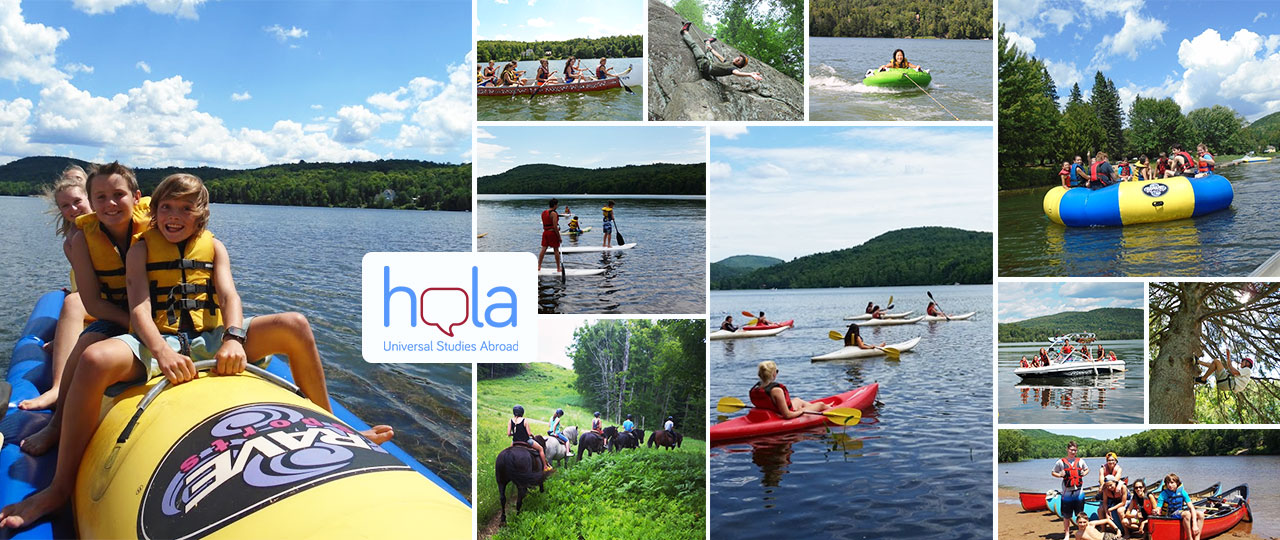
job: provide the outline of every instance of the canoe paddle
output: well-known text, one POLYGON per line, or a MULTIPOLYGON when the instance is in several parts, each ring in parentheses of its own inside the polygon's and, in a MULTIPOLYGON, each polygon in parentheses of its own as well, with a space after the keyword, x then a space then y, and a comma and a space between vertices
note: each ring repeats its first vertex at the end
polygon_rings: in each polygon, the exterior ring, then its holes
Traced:
MULTIPOLYGON (((826 417, 834 423, 841 425, 855 424, 861 419, 862 411, 854 408, 834 408, 823 411, 803 411, 803 414, 821 415, 826 417)), ((747 404, 735 397, 723 397, 717 403, 717 409, 719 412, 730 413, 746 408, 762 408, 747 404)))
MULTIPOLYGON (((926 291, 927 294, 931 301, 936 305, 938 305, 939 310, 941 311, 940 306, 936 301, 931 293, 931 291, 926 291)), ((950 317, 944 314, 944 317, 949 321, 951 320, 950 317)))
MULTIPOLYGON (((874 347, 872 348, 882 351, 891 359, 896 360, 900 360, 901 350, 891 347, 874 347)), ((844 337, 843 334, 833 330, 829 332, 828 337, 833 340, 843 341, 844 337)))
MULTIPOLYGON (((630 94, 634 94, 634 92, 623 82, 622 81, 622 76, 618 75, 614 75, 619 81, 619 82, 626 91, 626 92, 630 94)), ((628 70, 629 71, 631 67, 631 65, 629 65, 628 70)))

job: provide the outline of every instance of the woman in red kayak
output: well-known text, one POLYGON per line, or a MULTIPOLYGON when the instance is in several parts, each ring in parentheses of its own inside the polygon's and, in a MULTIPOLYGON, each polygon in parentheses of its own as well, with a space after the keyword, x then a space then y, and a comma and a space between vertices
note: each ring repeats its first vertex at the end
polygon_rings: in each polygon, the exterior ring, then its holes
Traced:
POLYGON ((790 396, 785 386, 779 383, 775 382, 778 371, 776 363, 772 361, 763 361, 758 366, 758 373, 759 381, 750 389, 749 396, 752 403, 755 407, 772 410, 785 419, 797 418, 807 412, 819 412, 827 410, 831 406, 823 402, 807 402, 801 399, 790 396))
POLYGON ((760 311, 758 315, 757 320, 756 326, 765 326, 774 324, 766 319, 763 311, 760 311))

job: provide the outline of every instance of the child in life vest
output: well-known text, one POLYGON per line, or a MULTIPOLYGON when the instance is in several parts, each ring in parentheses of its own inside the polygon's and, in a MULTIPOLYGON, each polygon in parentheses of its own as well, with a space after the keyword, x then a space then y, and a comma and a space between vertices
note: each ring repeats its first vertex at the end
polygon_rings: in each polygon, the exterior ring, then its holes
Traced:
POLYGON ((603 215, 603 222, 602 226, 604 235, 603 246, 607 248, 612 246, 612 233, 614 226, 614 210, 615 202, 610 199, 602 209, 603 215))
POLYGON ((1207 149, 1206 145, 1202 143, 1197 145, 1197 153, 1198 158, 1197 165, 1196 178, 1203 178, 1213 173, 1215 164, 1214 157, 1207 149))
MULTIPOLYGON (((233 375, 244 371, 248 358, 264 359, 274 354, 286 355, 297 384, 312 403, 331 413, 323 370, 309 323, 300 313, 289 313, 243 318, 225 247, 207 231, 209 194, 200 179, 187 173, 167 176, 154 191, 150 229, 142 233, 126 257, 125 270, 132 333, 96 342, 82 353, 63 404, 66 409, 63 421, 57 467, 49 487, 18 503, 0 509, 0 527, 21 527, 65 504, 74 490, 78 468, 98 423, 103 392, 114 383, 142 382, 163 375, 174 385, 198 378, 193 361, 215 359, 215 374, 233 375)), ((372 443, 384 443, 394 435, 391 426, 380 425, 360 433, 372 443)))
POLYGON ((1181 520, 1183 537, 1192 540, 1199 540, 1205 516, 1203 511, 1198 510, 1193 506, 1191 497, 1183 487, 1179 477, 1173 473, 1169 473, 1164 480, 1164 487, 1159 494, 1156 503, 1155 510, 1158 515, 1162 510, 1164 515, 1181 520))

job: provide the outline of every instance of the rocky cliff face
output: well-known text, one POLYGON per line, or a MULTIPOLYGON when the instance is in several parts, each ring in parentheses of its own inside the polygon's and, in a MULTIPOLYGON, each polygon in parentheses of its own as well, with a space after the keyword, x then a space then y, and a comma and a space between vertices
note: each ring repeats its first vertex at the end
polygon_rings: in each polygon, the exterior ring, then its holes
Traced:
MULTIPOLYGON (((758 71, 765 79, 761 82, 743 77, 729 76, 708 80, 699 72, 695 59, 679 35, 682 19, 672 8, 657 0, 649 0, 649 21, 648 54, 649 69, 648 104, 650 120, 695 121, 758 121, 803 120, 804 88, 802 84, 748 56, 751 61, 744 71, 758 71)), ((741 52, 718 41, 716 48, 729 59, 741 52)), ((695 27, 690 30, 699 41, 708 37, 695 27)))

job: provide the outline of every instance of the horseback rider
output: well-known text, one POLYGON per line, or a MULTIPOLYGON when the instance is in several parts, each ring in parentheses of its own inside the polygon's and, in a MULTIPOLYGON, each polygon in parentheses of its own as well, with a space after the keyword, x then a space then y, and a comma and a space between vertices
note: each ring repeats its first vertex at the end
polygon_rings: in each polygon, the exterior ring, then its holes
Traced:
POLYGON ((560 421, 564 414, 563 409, 558 408, 555 412, 550 422, 548 434, 557 438, 566 450, 566 457, 572 457, 575 455, 569 445, 568 437, 563 432, 563 427, 560 421))
POLYGON ((547 461, 543 447, 536 443, 529 432, 525 423, 523 406, 517 405, 513 407, 513 418, 510 419, 508 427, 508 436, 512 437, 513 442, 511 446, 523 445, 536 450, 541 458, 544 472, 550 472, 554 471, 547 461))

